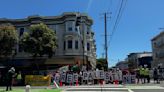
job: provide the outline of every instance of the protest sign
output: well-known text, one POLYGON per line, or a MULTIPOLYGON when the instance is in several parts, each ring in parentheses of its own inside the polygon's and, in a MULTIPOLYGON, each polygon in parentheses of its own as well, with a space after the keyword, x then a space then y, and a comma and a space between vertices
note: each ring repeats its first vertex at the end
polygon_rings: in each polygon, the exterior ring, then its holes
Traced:
POLYGON ((59 83, 60 79, 60 77, 59 73, 56 73, 55 78, 56 83, 59 83))
POLYGON ((73 78, 72 74, 67 74, 67 83, 72 83, 73 79, 73 78))
POLYGON ((122 71, 118 71, 118 80, 121 81, 122 81, 122 71))
POLYGON ((73 82, 79 81, 78 80, 78 75, 79 74, 75 73, 73 75, 73 82))
MULTIPOLYGON (((98 70, 96 71, 89 71, 83 72, 81 76, 82 76, 82 80, 91 81, 95 79, 105 79, 103 80, 112 82, 116 80, 119 81, 123 81, 123 82, 128 84, 131 83, 135 83, 135 80, 136 76, 134 75, 122 75, 122 71, 110 72, 112 71, 108 72, 104 72, 103 70, 98 70)), ((80 78, 77 78, 81 75, 77 73, 72 74, 68 73, 61 73, 61 75, 57 74, 55 76, 55 81, 58 83, 60 79, 62 82, 68 82, 66 83, 75 82, 80 78)))
POLYGON ((109 72, 105 72, 105 75, 104 80, 105 80, 109 81, 110 79, 110 73, 109 72))
POLYGON ((131 83, 135 83, 136 81, 135 82, 136 76, 137 75, 131 75, 131 83))
POLYGON ((66 80, 66 73, 62 73, 60 76, 62 76, 60 78, 62 79, 59 79, 63 82, 67 81, 66 80))
POLYGON ((136 76, 134 75, 123 75, 123 83, 128 84, 135 83, 136 76))
POLYGON ((88 72, 88 80, 93 80, 94 79, 94 75, 93 72, 88 72))
POLYGON ((83 80, 88 80, 88 72, 83 72, 83 80))
POLYGON ((104 79, 104 71, 103 70, 99 70, 97 71, 96 72, 96 77, 99 79, 104 79))
POLYGON ((114 80, 118 80, 118 74, 116 73, 112 73, 113 79, 114 80))

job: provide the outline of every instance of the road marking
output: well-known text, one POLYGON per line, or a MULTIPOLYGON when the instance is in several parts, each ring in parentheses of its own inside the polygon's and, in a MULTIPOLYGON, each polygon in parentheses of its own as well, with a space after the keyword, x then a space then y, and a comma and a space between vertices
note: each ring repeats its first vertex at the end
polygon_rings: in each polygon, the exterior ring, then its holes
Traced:
MULTIPOLYGON (((101 88, 66 88, 70 90, 73 89, 96 89, 94 90, 98 89, 101 89, 101 88)), ((124 89, 124 90, 129 88, 104 88, 102 87, 102 89, 111 89, 115 90, 113 89, 124 89)))
POLYGON ((126 86, 126 88, 133 89, 164 89, 164 87, 156 86, 126 86))
POLYGON ((103 88, 68 88, 63 91, 64 92, 101 92, 101 90, 99 89, 101 89, 105 92, 109 92, 107 91, 114 92, 133 92, 133 91, 127 88, 105 88, 101 87, 103 88))
POLYGON ((128 88, 128 92, 135 92, 133 91, 132 90, 128 88))

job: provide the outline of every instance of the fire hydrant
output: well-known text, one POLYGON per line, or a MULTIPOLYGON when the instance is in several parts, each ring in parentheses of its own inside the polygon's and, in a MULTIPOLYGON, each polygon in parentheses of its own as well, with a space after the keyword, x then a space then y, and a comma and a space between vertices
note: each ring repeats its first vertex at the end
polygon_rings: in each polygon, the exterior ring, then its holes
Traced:
POLYGON ((30 87, 31 89, 30 85, 26 85, 25 92, 30 92, 30 87))

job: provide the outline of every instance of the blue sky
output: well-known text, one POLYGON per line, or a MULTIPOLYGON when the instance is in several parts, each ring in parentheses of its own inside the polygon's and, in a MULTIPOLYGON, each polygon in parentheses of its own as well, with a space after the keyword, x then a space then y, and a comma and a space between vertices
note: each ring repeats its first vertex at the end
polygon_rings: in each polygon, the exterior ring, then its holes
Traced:
MULTIPOLYGON (((158 29, 164 27, 164 0, 127 0, 127 3, 125 8, 118 26, 109 45, 109 56, 108 54, 109 60, 109 66, 111 66, 118 62, 118 60, 124 60, 130 52, 135 52, 152 51, 151 46, 151 39, 156 35, 162 31, 158 29)), ((112 12, 111 17, 111 19, 108 19, 108 34, 110 35, 114 22, 116 18, 117 10, 121 0, 0 0, 0 12, 1 10, 0 16, 1 18, 5 17, 6 18, 24 18, 30 15, 34 15, 38 14, 44 16, 54 16, 62 14, 64 12, 83 12, 88 13, 89 16, 93 18, 94 22, 92 28, 95 32, 96 36, 97 52, 98 57, 102 57, 102 53, 104 52, 103 44, 104 44, 103 40, 104 25, 102 13, 107 12, 112 12)))

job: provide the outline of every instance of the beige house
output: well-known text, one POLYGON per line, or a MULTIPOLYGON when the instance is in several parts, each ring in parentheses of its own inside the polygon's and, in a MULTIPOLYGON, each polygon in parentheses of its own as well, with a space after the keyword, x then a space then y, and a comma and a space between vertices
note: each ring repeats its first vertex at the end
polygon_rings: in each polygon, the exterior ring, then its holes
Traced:
MULTIPOLYGON (((92 24, 93 24, 93 20, 86 14, 74 12, 69 12, 65 13, 61 14, 63 15, 55 16, 38 16, 40 15, 30 16, 29 17, 22 19, 12 19, 0 18, 0 24, 5 23, 9 23, 13 24, 16 28, 20 37, 22 36, 24 32, 28 31, 28 27, 33 24, 41 23, 45 23, 47 26, 55 31, 56 31, 58 48, 56 50, 53 57, 51 59, 47 59, 43 57, 45 60, 44 65, 50 65, 46 67, 48 67, 57 65, 61 65, 76 64, 77 62, 81 64, 86 64, 90 65, 93 69, 96 67, 96 46, 94 38, 94 33, 91 28, 92 24), (77 16, 81 17, 78 20, 80 21, 80 25, 78 29, 75 25, 76 20, 77 22, 77 16)), ((16 59, 30 59, 31 57, 29 54, 25 53, 19 45, 17 45, 17 51, 16 49, 17 54, 16 59)))
POLYGON ((151 40, 152 44, 153 57, 153 61, 152 66, 154 67, 158 67, 160 64, 163 68, 164 66, 164 31, 161 32, 161 33, 156 36, 151 40))

